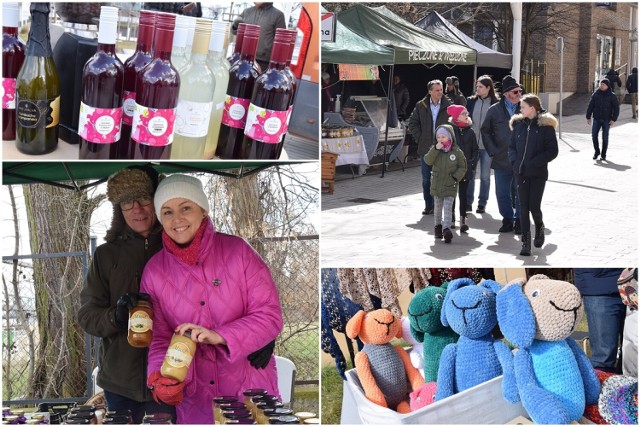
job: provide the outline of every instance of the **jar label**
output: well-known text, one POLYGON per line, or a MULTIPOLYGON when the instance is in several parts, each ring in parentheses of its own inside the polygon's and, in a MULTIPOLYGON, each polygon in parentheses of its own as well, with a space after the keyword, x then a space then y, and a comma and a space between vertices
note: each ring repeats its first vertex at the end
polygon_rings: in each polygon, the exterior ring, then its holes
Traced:
POLYGON ((147 312, 142 310, 139 310, 132 313, 129 319, 129 330, 135 333, 143 333, 148 331, 152 329, 153 321, 147 312))
POLYGON ((16 78, 2 78, 2 109, 16 109, 16 102, 15 98, 16 94, 16 78))
POLYGON ((179 342, 170 346, 166 354, 166 362, 173 367, 178 368, 188 367, 190 365, 192 358, 189 348, 185 343, 179 342))
POLYGON ((132 126, 133 120, 133 116, 135 108, 135 99, 136 95, 135 91, 129 91, 123 90, 123 123, 129 126, 132 126))
POLYGON ((159 109, 149 108, 141 105, 136 102, 134 111, 131 137, 135 142, 151 146, 166 146, 171 144, 173 140, 174 130, 174 125, 176 117, 176 108, 170 109, 159 109))
POLYGON ((247 113, 250 103, 250 99, 239 98, 227 95, 225 100, 222 118, 222 123, 230 127, 244 129, 246 124, 247 117, 247 113))
POLYGON ((115 143, 120 140, 122 116, 122 108, 92 108, 81 101, 79 116, 79 121, 78 128, 80 137, 92 143, 105 144, 115 143))
POLYGON ((195 138, 207 136, 210 117, 213 106, 213 102, 196 102, 183 100, 179 100, 177 108, 177 112, 175 128, 175 133, 183 136, 195 138))
POLYGON ((22 127, 31 128, 35 128, 44 125, 45 128, 50 128, 58 125, 59 119, 60 96, 52 99, 40 100, 21 99, 17 95, 17 120, 22 127))
POLYGON ((250 104, 245 131, 245 135, 252 139, 266 143, 275 144, 282 142, 283 137, 286 133, 288 128, 288 110, 280 111, 267 109, 250 104))

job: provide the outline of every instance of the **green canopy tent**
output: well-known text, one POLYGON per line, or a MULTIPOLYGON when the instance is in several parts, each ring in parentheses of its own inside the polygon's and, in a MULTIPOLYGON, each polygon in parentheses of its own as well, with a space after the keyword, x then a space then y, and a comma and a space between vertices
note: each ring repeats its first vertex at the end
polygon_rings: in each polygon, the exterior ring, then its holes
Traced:
POLYGON ((74 190, 81 190, 95 186, 107 181, 108 177, 117 171, 129 166, 151 164, 159 173, 196 172, 201 172, 236 178, 247 176, 273 166, 292 163, 272 162, 176 162, 102 162, 98 161, 86 162, 3 162, 3 170, 2 181, 3 185, 20 184, 43 183, 74 190), (87 184, 79 185, 77 181, 85 181, 89 180, 87 184))

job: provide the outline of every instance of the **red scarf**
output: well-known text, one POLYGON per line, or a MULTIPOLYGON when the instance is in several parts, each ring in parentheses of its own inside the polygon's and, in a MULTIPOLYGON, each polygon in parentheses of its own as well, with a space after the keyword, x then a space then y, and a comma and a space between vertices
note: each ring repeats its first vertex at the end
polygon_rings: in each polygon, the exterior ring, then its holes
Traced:
POLYGON ((470 117, 467 117, 467 119, 463 121, 453 120, 452 121, 453 124, 457 126, 462 128, 471 126, 472 122, 470 117))
POLYGON ((179 245, 171 239, 167 233, 163 230, 162 237, 164 248, 170 253, 174 255, 190 266, 194 266, 198 259, 199 251, 203 235, 209 219, 205 217, 202 221, 200 226, 191 242, 184 247, 179 245))

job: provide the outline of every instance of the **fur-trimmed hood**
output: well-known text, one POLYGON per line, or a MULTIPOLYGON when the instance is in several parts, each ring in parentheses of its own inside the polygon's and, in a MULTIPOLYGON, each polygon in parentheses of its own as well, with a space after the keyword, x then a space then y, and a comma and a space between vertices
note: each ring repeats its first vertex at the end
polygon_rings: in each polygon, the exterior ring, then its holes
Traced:
MULTIPOLYGON (((538 113, 536 118, 539 126, 550 126, 557 130, 558 123, 557 119, 553 115, 549 113, 545 110, 543 110, 538 113)), ((523 114, 519 113, 518 114, 514 114, 510 120, 509 125, 510 129, 513 130, 516 122, 523 121, 525 118, 523 114)))

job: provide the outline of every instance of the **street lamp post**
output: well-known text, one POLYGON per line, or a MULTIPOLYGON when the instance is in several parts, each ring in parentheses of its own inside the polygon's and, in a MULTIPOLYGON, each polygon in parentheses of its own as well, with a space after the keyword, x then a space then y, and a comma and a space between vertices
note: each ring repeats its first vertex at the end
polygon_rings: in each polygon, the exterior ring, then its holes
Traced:
POLYGON ((556 42, 556 49, 560 55, 560 83, 559 94, 560 98, 559 105, 559 123, 558 128, 559 138, 562 139, 562 117, 563 95, 563 72, 564 42, 563 37, 557 37, 556 42))

